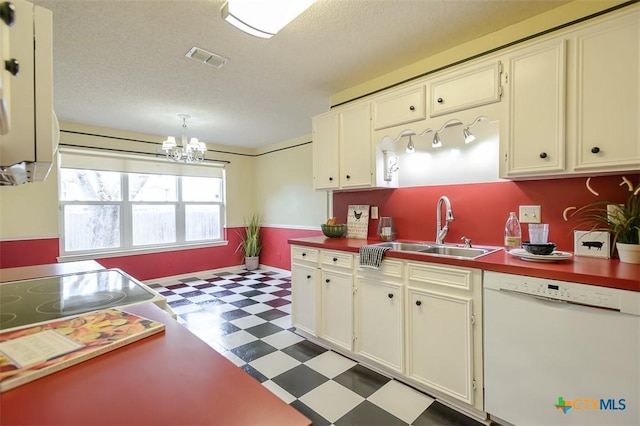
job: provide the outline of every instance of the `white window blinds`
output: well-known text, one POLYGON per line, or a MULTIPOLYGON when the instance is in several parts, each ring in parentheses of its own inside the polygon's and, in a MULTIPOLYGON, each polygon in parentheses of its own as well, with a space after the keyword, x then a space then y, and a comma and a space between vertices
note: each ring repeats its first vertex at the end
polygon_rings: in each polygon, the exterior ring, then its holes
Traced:
POLYGON ((195 164, 168 161, 164 156, 146 156, 122 153, 83 149, 61 148, 59 152, 59 164, 61 168, 67 168, 88 170, 109 171, 144 174, 158 174, 180 176, 205 177, 211 177, 224 178, 224 163, 206 162, 195 164))

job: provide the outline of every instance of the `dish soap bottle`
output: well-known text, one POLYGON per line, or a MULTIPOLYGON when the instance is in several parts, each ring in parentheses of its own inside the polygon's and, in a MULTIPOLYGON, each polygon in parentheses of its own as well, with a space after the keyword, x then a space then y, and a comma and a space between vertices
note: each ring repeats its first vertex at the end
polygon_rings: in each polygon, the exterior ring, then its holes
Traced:
POLYGON ((515 212, 510 212, 509 217, 505 224, 504 242, 505 250, 509 251, 513 249, 521 247, 521 227, 518 219, 515 212))

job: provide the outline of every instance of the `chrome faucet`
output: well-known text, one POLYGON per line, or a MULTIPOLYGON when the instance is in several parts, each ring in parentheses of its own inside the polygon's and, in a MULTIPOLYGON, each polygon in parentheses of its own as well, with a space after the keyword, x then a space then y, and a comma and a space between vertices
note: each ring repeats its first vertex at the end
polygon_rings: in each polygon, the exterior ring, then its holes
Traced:
POLYGON ((448 223, 454 220, 453 212, 452 212, 450 200, 445 196, 441 196, 437 203, 437 210, 436 214, 437 218, 436 244, 443 244, 448 231, 448 223), (445 224, 442 228, 442 217, 441 213, 443 202, 446 208, 445 219, 445 224))

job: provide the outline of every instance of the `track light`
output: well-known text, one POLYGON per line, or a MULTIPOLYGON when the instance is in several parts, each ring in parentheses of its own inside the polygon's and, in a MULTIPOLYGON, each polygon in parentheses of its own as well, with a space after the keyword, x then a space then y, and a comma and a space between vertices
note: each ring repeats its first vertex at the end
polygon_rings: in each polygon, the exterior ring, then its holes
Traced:
POLYGON ((463 135, 465 143, 469 143, 475 140, 476 138, 469 130, 468 126, 467 128, 463 129, 463 135))
POLYGON ((438 132, 436 132, 433 139, 432 146, 435 148, 441 147, 442 146, 442 142, 439 136, 438 132))
POLYGON ((409 135, 409 141, 406 148, 406 153, 411 153, 415 152, 415 146, 413 141, 412 140, 412 135, 409 135))

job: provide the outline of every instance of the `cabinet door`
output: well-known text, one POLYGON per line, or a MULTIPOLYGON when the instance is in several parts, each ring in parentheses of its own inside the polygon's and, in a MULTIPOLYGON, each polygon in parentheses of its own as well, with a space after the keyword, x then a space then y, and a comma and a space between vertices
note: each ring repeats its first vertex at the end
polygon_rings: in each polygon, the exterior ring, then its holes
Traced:
POLYGON ((424 120, 426 117, 426 105, 425 86, 422 84, 407 90, 403 90, 388 96, 376 100, 373 104, 374 129, 378 130, 402 124, 410 123, 415 121, 424 120))
POLYGON ((617 18, 587 29, 577 35, 577 92, 575 107, 577 114, 577 149, 576 170, 638 170, 640 166, 640 70, 639 62, 640 46, 640 9, 636 8, 617 18))
POLYGON ((337 189, 339 185, 339 114, 336 112, 330 112, 314 117, 312 121, 313 131, 313 173, 314 189, 337 189))
POLYGON ((509 138, 503 145, 503 163, 506 163, 506 174, 504 169, 505 164, 501 164, 501 176, 512 176, 546 174, 565 171, 565 41, 561 39, 538 45, 518 51, 509 61, 509 138))
POLYGON ((317 335, 317 316, 318 310, 317 305, 319 298, 319 287, 316 280, 317 269, 315 267, 293 263, 291 269, 292 299, 292 325, 312 335, 317 335))
POLYGON ((387 282, 376 278, 357 277, 355 303, 356 315, 356 336, 355 351, 360 355, 373 361, 384 365, 391 369, 403 373, 403 308, 402 285, 387 282))
POLYGON ((473 341, 472 318, 472 301, 470 297, 458 297, 409 287, 407 301, 408 320, 407 331, 408 354, 407 375, 411 378, 469 404, 474 405, 473 381, 473 341))
POLYGON ((445 76, 434 80, 430 85, 430 116, 435 117, 449 113, 463 110, 499 101, 501 96, 500 75, 502 66, 500 62, 494 62, 472 67, 460 72, 449 73, 445 76))
POLYGON ((320 337, 334 344, 347 350, 351 351, 353 334, 352 330, 353 316, 353 301, 353 279, 352 275, 336 272, 323 270, 321 281, 321 318, 320 337))
POLYGON ((373 185, 373 156, 372 149, 370 104, 366 103, 347 108, 341 112, 340 125, 340 184, 341 188, 369 187, 373 185))

